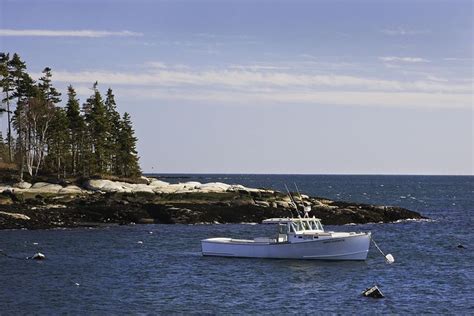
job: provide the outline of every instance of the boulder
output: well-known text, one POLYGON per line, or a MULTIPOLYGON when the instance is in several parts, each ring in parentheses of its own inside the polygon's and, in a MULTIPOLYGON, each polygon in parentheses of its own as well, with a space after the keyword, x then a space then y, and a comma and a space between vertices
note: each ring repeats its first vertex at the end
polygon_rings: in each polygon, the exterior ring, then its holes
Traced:
POLYGON ((286 201, 276 201, 277 206, 283 208, 290 208, 290 204, 286 201))
POLYGON ((202 184, 199 182, 193 181, 188 182, 184 183, 184 188, 192 190, 192 189, 196 189, 200 187, 202 184))
POLYGON ((270 203, 265 201, 255 201, 255 204, 261 207, 270 207, 270 203))
POLYGON ((28 189, 32 187, 32 184, 24 181, 20 181, 22 182, 19 182, 13 185, 13 187, 20 189, 28 189))
POLYGON ((151 193, 155 193, 153 189, 153 188, 146 184, 136 184, 131 188, 131 192, 135 193, 142 192, 151 193))
POLYGON ((85 183, 85 187, 90 190, 94 191, 111 192, 124 192, 124 189, 123 182, 114 181, 106 180, 99 180, 91 179, 93 180, 89 180, 85 183))
POLYGON ((59 190, 58 194, 80 194, 84 192, 80 187, 73 185, 69 185, 59 190))
POLYGON ((27 216, 23 214, 15 213, 11 213, 0 211, 0 216, 5 217, 12 218, 10 219, 25 220, 30 220, 30 217, 27 216))
POLYGON ((231 186, 227 184, 218 182, 212 182, 210 183, 202 184, 198 187, 196 188, 201 192, 205 193, 216 192, 224 192, 228 190, 231 186))
POLYGON ((139 178, 145 182, 143 183, 150 184, 151 180, 151 179, 144 176, 142 176, 139 178))
POLYGON ((151 178, 150 181, 149 186, 156 188, 166 187, 170 185, 170 183, 159 180, 155 178, 151 178))
POLYGON ((0 185, 0 193, 5 192, 11 192, 12 188, 9 186, 4 186, 0 185))
POLYGON ((249 188, 242 185, 231 185, 228 189, 228 191, 240 192, 251 193, 266 192, 266 190, 262 190, 254 188, 249 188))
POLYGON ((240 190, 246 191, 244 190, 248 189, 242 185, 231 185, 229 189, 227 190, 232 191, 236 191, 236 192, 240 190))
POLYGON ((31 189, 37 189, 42 188, 46 186, 50 185, 50 183, 44 182, 38 182, 34 183, 31 187, 31 189))
POLYGON ((166 186, 162 187, 157 187, 153 188, 153 191, 156 193, 176 193, 180 192, 182 193, 183 191, 187 192, 189 191, 183 183, 179 183, 177 184, 170 184, 166 186))
POLYGON ((63 188, 61 185, 48 183, 44 182, 38 182, 34 184, 28 190, 29 192, 42 193, 57 194, 63 188))

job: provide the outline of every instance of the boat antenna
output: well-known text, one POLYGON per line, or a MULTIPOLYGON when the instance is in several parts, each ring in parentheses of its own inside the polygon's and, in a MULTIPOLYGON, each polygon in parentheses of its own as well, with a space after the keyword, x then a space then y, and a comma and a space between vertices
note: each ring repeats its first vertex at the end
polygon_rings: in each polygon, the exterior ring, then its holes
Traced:
POLYGON ((292 205, 295 209, 298 216, 298 217, 302 217, 301 216, 296 203, 286 184, 285 183, 285 187, 286 189, 292 205))
POLYGON ((309 217, 309 212, 311 211, 311 207, 309 206, 305 206, 303 199, 303 198, 296 183, 296 181, 294 184, 300 199, 303 206, 304 213, 304 217, 306 218, 309 217))

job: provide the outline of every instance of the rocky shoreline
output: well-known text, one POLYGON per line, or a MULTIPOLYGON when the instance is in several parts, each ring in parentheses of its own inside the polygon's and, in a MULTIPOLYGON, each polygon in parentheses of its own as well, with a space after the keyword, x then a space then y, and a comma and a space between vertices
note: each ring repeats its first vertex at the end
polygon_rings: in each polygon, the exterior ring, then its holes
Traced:
MULTIPOLYGON (((0 229, 42 229, 66 227, 97 226, 112 224, 148 224, 153 223, 174 224, 225 223, 260 222, 264 219, 274 217, 287 217, 296 214, 291 206, 289 197, 281 192, 265 189, 248 188, 241 185, 232 185, 221 183, 207 183, 191 182, 172 184, 152 178, 143 178, 143 183, 137 184, 106 180, 88 180, 78 185, 64 185, 41 182, 32 184, 24 182, 11 185, 0 185, 0 229)), ((311 206, 311 215, 319 217, 325 225, 339 225, 352 223, 387 222, 410 219, 423 219, 422 214, 399 207, 351 203, 304 195, 300 198, 295 194, 297 204, 311 206)))

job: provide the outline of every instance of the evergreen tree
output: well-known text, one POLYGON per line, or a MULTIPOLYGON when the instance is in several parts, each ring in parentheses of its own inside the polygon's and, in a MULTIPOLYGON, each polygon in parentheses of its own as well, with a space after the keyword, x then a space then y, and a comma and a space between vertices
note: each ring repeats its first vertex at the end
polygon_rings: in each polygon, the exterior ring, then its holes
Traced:
POLYGON ((94 94, 87 100, 86 107, 89 113, 84 116, 87 123, 88 130, 92 147, 91 166, 91 173, 97 173, 101 174, 106 173, 107 161, 106 153, 107 151, 106 147, 107 143, 107 130, 108 124, 105 106, 100 93, 97 88, 97 81, 94 85, 94 94))
POLYGON ((120 135, 118 140, 120 148, 118 155, 119 168, 121 176, 130 177, 137 176, 141 173, 138 163, 138 157, 136 149, 136 143, 137 139, 134 135, 134 131, 132 127, 132 124, 130 116, 128 113, 124 113, 123 118, 121 121, 121 126, 120 135))
POLYGON ((131 177, 140 175, 136 145, 136 139, 129 114, 125 113, 122 119, 118 112, 113 91, 109 87, 104 101, 97 87, 97 81, 93 86, 93 93, 82 106, 82 114, 75 90, 72 86, 68 86, 68 96, 66 108, 57 107, 61 95, 52 85, 51 80, 52 76, 50 67, 45 68, 37 85, 26 71, 26 65, 16 53, 10 58, 10 54, 0 53, 0 87, 4 95, 0 104, 0 115, 7 113, 9 126, 7 137, 8 155, 5 155, 7 148, 0 132, 0 160, 16 161, 20 166, 20 175, 22 180, 25 166, 32 177, 40 172, 55 173, 58 178, 64 177, 68 174, 89 176, 93 174, 110 174, 131 177), (12 129, 17 132, 17 138, 13 138, 12 129), (10 117, 13 105, 15 109, 10 117))
POLYGON ((18 155, 20 166, 20 179, 23 180, 23 174, 25 166, 25 156, 27 151, 31 149, 29 139, 30 139, 29 130, 26 124, 27 122, 27 117, 26 113, 28 98, 36 96, 38 92, 31 77, 26 72, 26 64, 21 59, 18 54, 15 53, 12 58, 8 63, 9 73, 12 79, 13 85, 12 98, 17 98, 17 106, 12 119, 13 126, 16 127, 18 135, 18 148, 19 152, 18 155))
POLYGON ((80 113, 79 101, 76 97, 76 93, 73 87, 70 84, 68 87, 68 100, 66 106, 66 114, 68 123, 69 145, 71 158, 70 161, 70 171, 72 175, 76 175, 80 167, 79 165, 80 157, 84 139, 85 125, 83 118, 80 113))
POLYGON ((108 168, 107 168, 110 173, 117 173, 117 154, 119 150, 119 145, 118 141, 120 134, 121 123, 120 122, 121 119, 116 107, 115 98, 111 88, 108 88, 106 96, 105 105, 107 121, 107 138, 106 153, 108 164, 108 168))
POLYGON ((51 81, 52 73, 51 75, 51 70, 49 67, 45 67, 42 73, 45 75, 38 80, 40 81, 38 85, 40 92, 41 90, 42 96, 45 100, 54 104, 58 104, 61 100, 59 97, 62 95, 52 86, 51 81))
POLYGON ((51 122, 51 128, 48 137, 49 142, 48 151, 48 165, 56 174, 58 179, 62 177, 66 177, 67 171, 67 162, 70 157, 69 147, 70 143, 70 137, 68 131, 68 117, 65 109, 58 107, 54 108, 54 116, 51 122))
POLYGON ((13 162, 12 140, 11 119, 11 111, 10 102, 13 98, 12 93, 14 84, 10 69, 10 59, 9 54, 4 53, 0 53, 0 86, 5 96, 1 101, 2 104, 6 104, 6 108, 0 109, 0 112, 7 112, 7 118, 8 126, 7 133, 8 155, 8 161, 13 162))
POLYGON ((92 137, 90 127, 92 105, 94 101, 93 98, 97 89, 97 82, 95 82, 92 89, 95 93, 90 97, 89 97, 83 105, 81 110, 84 124, 84 128, 82 136, 82 141, 80 145, 81 146, 79 151, 81 159, 79 160, 80 164, 78 167, 81 172, 83 176, 90 176, 93 172, 92 168, 93 162, 93 150, 92 137))

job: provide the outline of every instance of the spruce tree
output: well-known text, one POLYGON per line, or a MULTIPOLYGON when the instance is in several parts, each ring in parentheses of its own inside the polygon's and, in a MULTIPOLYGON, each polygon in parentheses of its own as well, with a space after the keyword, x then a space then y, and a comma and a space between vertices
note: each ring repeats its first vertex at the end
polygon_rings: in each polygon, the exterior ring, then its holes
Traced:
POLYGON ((39 83, 38 85, 40 92, 41 90, 42 95, 45 100, 54 104, 61 102, 61 98, 58 98, 62 95, 52 86, 51 81, 52 74, 51 73, 51 68, 48 67, 44 68, 44 69, 42 73, 45 74, 39 79, 39 83))
POLYGON ((134 131, 132 127, 131 119, 129 114, 125 112, 121 121, 121 127, 119 140, 118 140, 120 148, 118 155, 119 166, 120 174, 121 176, 130 177, 138 176, 141 172, 138 163, 138 157, 136 149, 136 143, 137 139, 134 135, 134 131))
POLYGON ((27 121, 26 111, 28 98, 36 96, 38 91, 34 84, 34 82, 26 71, 26 64, 21 59, 18 54, 15 53, 12 58, 8 63, 9 73, 12 79, 13 85, 12 98, 16 98, 17 104, 12 120, 12 125, 16 128, 18 135, 18 148, 19 152, 18 155, 20 166, 20 180, 23 180, 23 174, 25 166, 25 155, 27 150, 30 150, 30 144, 28 141, 29 131, 26 125, 27 121))
POLYGON ((70 157, 69 150, 70 140, 68 130, 68 119, 66 110, 60 107, 56 107, 54 110, 54 115, 49 132, 48 138, 49 142, 48 151, 48 165, 55 173, 58 179, 67 175, 67 162, 70 157))
POLYGON ((72 85, 68 85, 68 100, 66 106, 66 113, 68 124, 69 145, 71 158, 70 161, 70 171, 72 175, 76 175, 80 167, 79 165, 81 150, 83 146, 85 124, 83 118, 80 113, 79 101, 76 97, 76 93, 72 85))
POLYGON ((84 128, 82 136, 82 141, 80 144, 80 158, 78 167, 81 172, 83 176, 89 176, 93 173, 92 167, 93 163, 93 150, 92 137, 90 128, 91 124, 91 119, 92 103, 94 102, 93 98, 97 89, 97 81, 93 85, 92 89, 94 92, 94 94, 88 98, 82 106, 82 115, 84 124, 84 128))
POLYGON ((20 166, 20 175, 23 180, 25 165, 32 176, 44 171, 56 174, 58 178, 64 177, 68 174, 89 176, 95 174, 111 174, 129 177, 140 176, 136 146, 136 139, 129 114, 125 113, 122 119, 118 112, 113 91, 109 87, 104 101, 97 87, 97 81, 93 86, 93 93, 82 106, 82 115, 76 93, 72 86, 68 86, 68 100, 65 108, 56 106, 60 101, 61 94, 52 86, 51 80, 52 76, 50 67, 45 68, 37 85, 26 71, 26 65, 16 53, 10 58, 10 54, 0 53, 0 87, 4 95, 0 104, 0 115, 11 112, 16 103, 12 116, 8 118, 9 128, 7 136, 8 153, 5 157, 6 147, 0 132, 0 160, 16 161, 20 166), (12 135, 12 127, 17 133, 16 140, 12 135))
POLYGON ((89 137, 91 144, 91 155, 89 163, 91 163, 90 168, 90 173, 92 174, 96 173, 101 174, 106 173, 107 159, 106 154, 107 124, 108 126, 105 107, 102 97, 97 87, 97 82, 93 85, 94 93, 87 101, 84 107, 86 111, 85 116, 89 137))
POLYGON ((118 141, 119 138, 121 125, 120 120, 120 115, 117 110, 116 105, 115 98, 111 88, 108 88, 106 96, 105 105, 107 121, 107 138, 106 153, 108 164, 108 168, 109 172, 113 174, 117 172, 117 154, 119 150, 119 146, 118 141))

